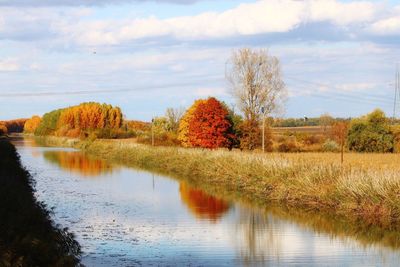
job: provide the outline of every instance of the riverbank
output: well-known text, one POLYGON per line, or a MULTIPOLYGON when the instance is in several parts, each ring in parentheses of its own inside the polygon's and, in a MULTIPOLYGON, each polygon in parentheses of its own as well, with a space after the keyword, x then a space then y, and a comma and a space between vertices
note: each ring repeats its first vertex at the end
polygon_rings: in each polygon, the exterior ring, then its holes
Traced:
POLYGON ((70 146, 81 149, 92 155, 133 167, 156 171, 165 174, 197 183, 210 184, 222 187, 232 193, 265 205, 278 203, 285 206, 332 213, 354 220, 361 220, 365 223, 387 228, 398 228, 400 221, 400 160, 397 155, 387 154, 345 154, 345 165, 340 164, 340 155, 332 153, 284 154, 272 153, 266 154, 219 150, 214 151, 197 149, 188 149, 172 147, 152 147, 121 141, 98 140, 92 142, 50 137, 42 140, 49 145, 62 146, 70 146))
POLYGON ((19 157, 13 145, 5 138, 1 138, 0 141, 0 255, 0 266, 78 266, 80 257, 80 246, 74 239, 73 235, 68 233, 67 229, 61 229, 53 224, 48 211, 42 203, 38 203, 34 196, 33 182, 30 175, 21 165, 19 157))

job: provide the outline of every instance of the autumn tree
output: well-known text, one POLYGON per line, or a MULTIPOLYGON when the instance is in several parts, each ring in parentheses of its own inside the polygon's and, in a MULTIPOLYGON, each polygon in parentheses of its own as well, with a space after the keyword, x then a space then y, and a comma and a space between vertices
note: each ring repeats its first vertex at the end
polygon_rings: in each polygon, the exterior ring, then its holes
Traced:
POLYGON ((0 122, 0 136, 3 135, 7 134, 8 130, 4 123, 0 122))
POLYGON ((7 132, 10 133, 19 133, 23 132, 24 128, 24 125, 27 120, 28 119, 13 119, 15 120, 2 121, 1 123, 7 128, 7 132))
POLYGON ((119 107, 114 107, 110 105, 91 102, 83 103, 79 105, 53 111, 44 115, 40 124, 36 131, 37 135, 46 135, 53 134, 62 136, 79 137, 82 133, 86 135, 100 129, 105 129, 109 132, 115 130, 120 129, 123 123, 123 115, 119 107))
POLYGON ((165 115, 166 121, 167 119, 168 131, 177 132, 179 128, 179 123, 184 113, 184 110, 181 108, 167 108, 165 115))
POLYGON ((229 147, 231 146, 232 130, 232 123, 228 119, 228 110, 216 99, 212 97, 198 105, 194 111, 191 121, 189 123, 189 131, 188 135, 191 146, 196 147, 210 148, 229 147))
POLYGON ((254 148, 257 146, 255 137, 260 126, 260 119, 280 110, 283 106, 286 95, 286 89, 282 77, 280 63, 278 58, 268 54, 266 50, 253 50, 246 48, 233 52, 227 68, 226 77, 230 86, 231 92, 236 101, 239 108, 244 116, 244 130, 249 132, 243 132, 243 138, 248 138, 242 141, 247 148, 254 148))
POLYGON ((40 117, 35 115, 30 119, 28 119, 25 123, 24 128, 24 132, 27 133, 34 133, 39 126, 41 122, 41 118, 40 117))
POLYGON ((183 147, 191 147, 191 144, 189 140, 189 126, 191 121, 193 117, 193 115, 198 105, 206 101, 206 100, 201 99, 195 101, 192 106, 188 109, 187 110, 180 121, 178 129, 178 139, 183 147))
POLYGON ((319 123, 323 130, 324 134, 327 134, 328 130, 328 128, 334 124, 335 120, 332 116, 327 113, 323 114, 322 114, 319 119, 319 123))
POLYGON ((350 125, 349 131, 347 137, 347 141, 349 149, 353 151, 362 152, 379 152, 383 153, 388 152, 393 152, 394 148, 394 135, 390 128, 389 121, 382 110, 377 109, 371 113, 364 117, 357 119, 353 120, 350 125))
POLYGON ((344 121, 338 121, 340 122, 336 122, 332 125, 331 132, 333 139, 340 145, 341 157, 341 163, 343 163, 344 159, 344 149, 348 132, 349 125, 348 122, 344 121))

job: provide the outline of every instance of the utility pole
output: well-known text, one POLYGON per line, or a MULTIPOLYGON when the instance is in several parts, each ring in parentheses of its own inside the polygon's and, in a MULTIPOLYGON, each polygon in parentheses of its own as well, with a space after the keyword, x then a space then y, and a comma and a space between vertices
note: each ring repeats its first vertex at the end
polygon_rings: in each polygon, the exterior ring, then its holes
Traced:
POLYGON ((400 76, 399 69, 399 65, 397 62, 396 67, 395 84, 394 104, 393 109, 393 123, 395 123, 396 115, 396 109, 398 93, 400 98, 400 76))
POLYGON ((265 111, 264 107, 261 107, 262 115, 262 150, 264 154, 265 151, 265 111))
POLYGON ((152 118, 151 130, 152 142, 152 146, 154 146, 154 118, 152 118))

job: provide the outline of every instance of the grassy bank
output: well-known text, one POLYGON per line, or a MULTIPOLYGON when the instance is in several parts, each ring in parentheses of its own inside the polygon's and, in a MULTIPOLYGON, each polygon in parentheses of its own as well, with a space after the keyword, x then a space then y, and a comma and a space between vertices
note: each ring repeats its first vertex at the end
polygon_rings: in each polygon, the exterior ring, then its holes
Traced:
POLYGON ((398 155, 388 154, 346 154, 344 166, 340 165, 339 154, 327 153, 280 154, 276 153, 262 154, 243 152, 215 151, 196 149, 192 149, 157 147, 150 147, 122 141, 106 141, 82 142, 56 138, 45 138, 53 145, 73 146, 82 149, 91 154, 130 166, 156 171, 192 181, 220 186, 233 193, 261 203, 279 203, 291 207, 300 207, 305 209, 326 211, 371 224, 387 228, 398 227, 400 220, 400 160, 398 155))
POLYGON ((80 247, 71 234, 65 229, 61 229, 54 225, 50 218, 49 213, 44 205, 37 202, 34 196, 31 177, 27 171, 22 168, 19 158, 14 146, 7 139, 3 138, 0 141, 0 253, 0 266, 75 266, 79 265, 80 247))

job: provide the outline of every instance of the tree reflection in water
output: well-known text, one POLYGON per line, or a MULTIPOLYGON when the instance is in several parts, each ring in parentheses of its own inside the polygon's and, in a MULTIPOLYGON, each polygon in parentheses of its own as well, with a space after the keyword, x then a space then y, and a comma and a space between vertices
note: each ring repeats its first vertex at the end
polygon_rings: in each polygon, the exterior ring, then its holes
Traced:
POLYGON ((281 237, 276 236, 273 217, 267 215, 267 213, 255 211, 249 207, 245 208, 239 206, 237 211, 238 217, 236 225, 236 230, 235 241, 237 244, 241 244, 239 250, 240 257, 244 265, 251 265, 257 262, 264 263, 270 255, 277 260, 281 254, 282 250, 281 237))
POLYGON ((59 166, 60 168, 86 176, 96 176, 107 173, 111 173, 113 169, 112 165, 103 160, 97 159, 92 158, 87 156, 80 152, 70 151, 44 151, 44 158, 48 161, 59 166))
POLYGON ((206 219, 215 222, 219 219, 228 211, 230 207, 229 203, 221 199, 212 196, 199 189, 195 189, 191 187, 185 182, 181 182, 179 188, 181 198, 182 202, 186 204, 192 214, 201 219, 206 219))

